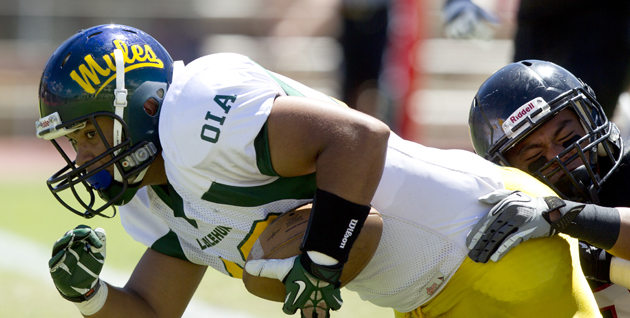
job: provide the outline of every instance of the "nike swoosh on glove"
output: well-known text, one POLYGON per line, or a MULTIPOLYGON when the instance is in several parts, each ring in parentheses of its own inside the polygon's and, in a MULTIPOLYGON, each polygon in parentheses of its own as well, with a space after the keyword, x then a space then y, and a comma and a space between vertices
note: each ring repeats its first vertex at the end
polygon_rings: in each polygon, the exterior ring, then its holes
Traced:
POLYGON ((344 265, 326 266, 316 264, 309 258, 307 252, 300 255, 285 259, 251 260, 246 263, 245 270, 251 275, 282 280, 286 290, 286 295, 283 307, 283 311, 287 314, 293 314, 300 308, 302 317, 309 317, 326 318, 330 317, 330 310, 339 310, 343 303, 340 295, 339 280, 344 265))

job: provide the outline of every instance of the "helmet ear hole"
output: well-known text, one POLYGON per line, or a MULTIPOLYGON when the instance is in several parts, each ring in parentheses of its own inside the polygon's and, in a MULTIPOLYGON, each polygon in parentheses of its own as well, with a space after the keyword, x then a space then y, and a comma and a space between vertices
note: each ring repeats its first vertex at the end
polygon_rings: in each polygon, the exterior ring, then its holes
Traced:
POLYGON ((66 63, 69 59, 72 53, 71 52, 67 54, 64 58, 61 64, 61 68, 63 68, 64 67, 66 63))
POLYGON ((154 117, 157 113, 157 112, 159 105, 158 101, 154 98, 150 98, 146 100, 143 106, 144 111, 150 116, 154 117))

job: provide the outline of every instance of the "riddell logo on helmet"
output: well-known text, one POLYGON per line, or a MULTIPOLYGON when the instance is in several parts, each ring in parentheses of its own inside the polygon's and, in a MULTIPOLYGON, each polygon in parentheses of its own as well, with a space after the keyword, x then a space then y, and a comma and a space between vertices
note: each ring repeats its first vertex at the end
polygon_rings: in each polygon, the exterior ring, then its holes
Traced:
POLYGON ((510 115, 509 119, 512 124, 514 124, 518 122, 525 117, 534 110, 536 109, 536 105, 533 104, 535 103, 530 102, 523 106, 513 113, 510 115))
POLYGON ((42 128, 42 129, 47 128, 51 125, 51 120, 45 119, 47 120, 44 120, 40 122, 39 122, 42 128))
POLYGON ((545 117, 550 111, 550 107, 542 97, 537 97, 526 103, 517 109, 507 117, 505 121, 501 123, 501 127, 508 138, 514 138, 517 136, 531 125, 537 123, 540 119, 545 117), (523 121, 529 118, 529 123, 523 121), (514 131, 517 126, 519 127, 514 131))
MULTIPOLYGON (((96 61, 92 55, 87 55, 84 57, 85 63, 80 65, 77 70, 73 70, 69 76, 76 82, 88 93, 98 95, 102 88, 116 78, 116 69, 114 55, 113 51, 109 54, 102 56, 102 60, 107 64, 104 68, 96 61), (102 83, 98 91, 92 85, 100 85, 102 83)), ((128 48, 127 44, 120 40, 114 40, 114 46, 122 51, 125 65, 125 73, 135 69, 147 67, 160 68, 164 68, 164 63, 157 56, 151 47, 146 44, 144 46, 138 45, 132 45, 128 48)))

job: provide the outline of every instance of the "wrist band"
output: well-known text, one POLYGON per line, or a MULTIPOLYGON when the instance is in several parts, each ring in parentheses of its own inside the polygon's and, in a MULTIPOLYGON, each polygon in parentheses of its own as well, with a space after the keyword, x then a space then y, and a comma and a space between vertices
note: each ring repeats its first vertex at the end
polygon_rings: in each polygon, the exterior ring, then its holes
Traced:
POLYGON ((630 289, 630 262, 624 259, 617 257, 613 257, 611 261, 610 270, 610 279, 612 283, 617 284, 626 288, 630 289))
POLYGON ((301 247, 301 251, 317 251, 333 258, 343 264, 347 262, 350 250, 360 231, 370 211, 370 207, 354 203, 346 200, 336 195, 317 188, 313 203, 309 222, 301 247))
MULTIPOLYGON (((603 207, 591 204, 585 204, 561 200, 566 204, 558 209, 563 216, 551 224, 553 229, 566 234, 600 248, 608 250, 616 243, 620 230, 620 215, 618 210, 613 208, 603 207)), ((547 197, 545 199, 551 209, 555 209, 549 203, 547 197)))
POLYGON ((100 279, 96 285, 101 285, 100 286, 89 299, 82 302, 74 302, 74 303, 82 314, 87 316, 92 315, 99 311, 102 308, 106 301, 108 293, 108 287, 106 283, 100 279))

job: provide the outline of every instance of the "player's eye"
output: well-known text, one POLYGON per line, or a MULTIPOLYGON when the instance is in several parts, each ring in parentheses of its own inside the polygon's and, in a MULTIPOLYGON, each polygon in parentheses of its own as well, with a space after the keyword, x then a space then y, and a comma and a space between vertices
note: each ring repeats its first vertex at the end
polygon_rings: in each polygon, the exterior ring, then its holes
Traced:
POLYGON ((90 131, 86 132, 86 138, 89 139, 93 139, 97 134, 97 132, 95 131, 90 131))
POLYGON ((548 161, 548 159, 544 156, 539 156, 538 158, 532 161, 528 164, 528 170, 530 173, 534 173, 536 172, 544 166, 548 161))
POLYGON ((533 152, 526 152, 523 157, 524 157, 524 161, 527 163, 534 161, 542 155, 544 153, 541 151, 537 151, 533 152))
POLYGON ((581 137, 581 136, 577 134, 573 134, 573 132, 570 132, 570 133, 560 139, 559 142, 562 143, 563 147, 566 148, 570 147, 573 143, 577 142, 581 137))

